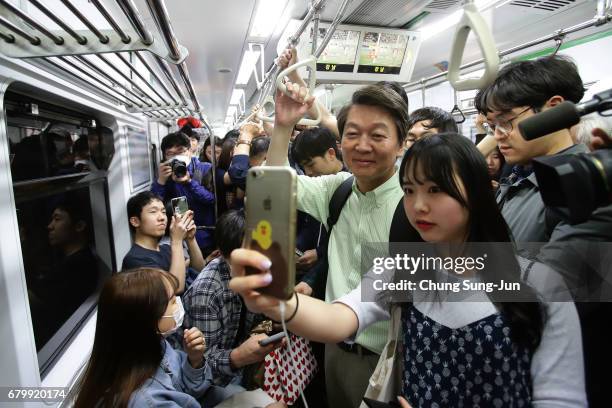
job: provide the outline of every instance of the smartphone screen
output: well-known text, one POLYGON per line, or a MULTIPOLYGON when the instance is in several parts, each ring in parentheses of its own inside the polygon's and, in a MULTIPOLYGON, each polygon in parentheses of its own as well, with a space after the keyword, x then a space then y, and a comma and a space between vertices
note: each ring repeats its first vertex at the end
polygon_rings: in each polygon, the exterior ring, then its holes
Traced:
MULTIPOLYGON (((295 259, 296 199, 297 178, 294 170, 288 167, 265 166, 251 168, 247 174, 246 197, 246 210, 247 226, 245 242, 246 247, 260 252, 267 256, 272 262, 271 272, 273 277, 272 283, 259 291, 283 300, 292 297, 295 284, 295 259)), ((251 268, 247 268, 246 273, 258 273, 261 271, 251 268)))
POLYGON ((184 195, 180 197, 174 198, 171 201, 173 211, 173 215, 174 214, 181 216, 186 213, 189 209, 187 199, 184 195))

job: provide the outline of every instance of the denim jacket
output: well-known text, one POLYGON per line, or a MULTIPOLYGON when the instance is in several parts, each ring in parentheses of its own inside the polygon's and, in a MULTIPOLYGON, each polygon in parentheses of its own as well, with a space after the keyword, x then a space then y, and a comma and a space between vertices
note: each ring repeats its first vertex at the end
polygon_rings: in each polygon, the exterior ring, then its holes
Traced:
POLYGON ((208 364, 205 360, 203 367, 196 369, 190 366, 186 353, 172 348, 168 342, 164 340, 163 345, 165 352, 159 367, 153 377, 149 379, 136 391, 132 394, 128 406, 130 408, 153 407, 161 407, 168 408, 172 407, 201 408, 200 403, 195 400, 202 397, 212 383, 212 374, 208 364))

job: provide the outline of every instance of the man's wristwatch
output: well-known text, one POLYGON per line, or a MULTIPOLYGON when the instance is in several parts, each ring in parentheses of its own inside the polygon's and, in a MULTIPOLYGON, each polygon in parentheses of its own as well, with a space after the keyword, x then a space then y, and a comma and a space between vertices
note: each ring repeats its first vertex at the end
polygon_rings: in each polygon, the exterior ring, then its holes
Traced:
POLYGON ((249 140, 244 140, 238 139, 238 142, 237 140, 236 146, 242 144, 243 144, 250 146, 251 145, 251 141, 249 140))

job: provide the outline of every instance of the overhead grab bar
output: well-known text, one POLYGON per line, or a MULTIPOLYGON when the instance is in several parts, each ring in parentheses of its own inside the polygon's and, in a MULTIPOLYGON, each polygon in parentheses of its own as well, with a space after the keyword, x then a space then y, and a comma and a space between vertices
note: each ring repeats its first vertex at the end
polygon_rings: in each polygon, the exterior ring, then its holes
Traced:
MULTIPOLYGON (((194 87, 189 75, 185 62, 188 52, 186 48, 181 46, 178 42, 170 21, 169 15, 163 0, 147 0, 147 4, 150 10, 156 24, 169 51, 169 55, 177 65, 178 72, 188 92, 195 110, 196 110, 201 117, 201 106, 197 98, 194 87)), ((179 95, 184 104, 187 105, 186 100, 171 74, 172 79, 171 83, 179 95)), ((164 65, 162 69, 167 76, 170 72, 168 67, 164 65)))
POLYGON ((50 19, 53 21, 71 36, 80 44, 84 46, 87 42, 87 38, 81 35, 75 31, 67 24, 63 20, 56 16, 53 12, 43 5, 37 0, 30 0, 30 3, 36 7, 50 19))
POLYGON ((89 30, 96 35, 101 43, 106 44, 110 41, 109 37, 101 33, 69 0, 59 0, 82 22, 82 23, 86 25, 89 30))
POLYGON ((160 99, 163 103, 167 105, 171 105, 171 103, 159 93, 155 87, 151 84, 149 80, 144 77, 136 68, 136 67, 123 56, 122 53, 116 53, 115 55, 129 68, 131 72, 132 72, 141 79, 143 83, 147 85, 160 99))
MULTIPOLYGON (((276 78, 276 88, 288 96, 289 94, 283 81, 286 76, 304 66, 309 70, 308 85, 309 92, 312 96, 316 82, 316 66, 317 60, 322 54, 332 37, 336 28, 340 23, 345 13, 348 6, 352 0, 343 0, 334 18, 327 31, 325 36, 314 53, 309 57, 287 68, 279 73, 276 78)), ((320 123, 321 113, 317 104, 315 102, 314 107, 316 113, 314 119, 301 119, 298 123, 302 125, 311 126, 315 126, 320 123)), ((302 23, 300 29, 305 29, 312 18, 317 15, 322 4, 321 0, 310 9, 306 19, 302 23)), ((289 42, 292 47, 296 45, 302 33, 298 30, 296 34, 292 36, 289 42)), ((275 119, 259 115, 258 116, 262 121, 270 122, 275 119)), ((316 41, 317 32, 313 32, 313 42, 316 41)))
POLYGON ((94 64, 86 58, 82 56, 75 56, 74 58, 84 64, 91 69, 115 85, 120 87, 140 101, 145 105, 151 107, 152 105, 145 100, 139 95, 134 92, 120 82, 111 77, 111 76, 94 64))
MULTIPOLYGON (((324 2, 326 0, 319 0, 314 5, 310 7, 304 19, 294 34, 287 39, 287 46, 294 47, 298 44, 301 36, 314 16, 316 12, 323 8, 324 2)), ((279 66, 274 63, 265 75, 260 87, 261 91, 256 104, 261 105, 267 98, 270 94, 272 89, 270 86, 274 81, 277 76, 279 71, 279 66)))
POLYGON ((44 61, 58 70, 62 72, 66 72, 83 82, 92 86, 99 91, 104 94, 108 96, 111 100, 124 104, 128 105, 131 103, 137 106, 139 105, 127 97, 123 95, 118 94, 116 90, 102 81, 81 68, 73 64, 62 56, 56 57, 68 66, 75 69, 95 81, 107 88, 111 91, 117 93, 117 96, 96 86, 89 81, 74 72, 63 67, 59 65, 55 62, 48 58, 43 58, 44 61))
MULTIPOLYGON (((7 8, 14 14, 43 34, 52 40, 55 44, 60 45, 64 44, 64 39, 60 36, 58 36, 52 33, 22 10, 6 0, 0 0, 0 4, 7 8)), ((32 41, 30 41, 33 45, 32 41)))
POLYGON ((102 3, 98 0, 90 0, 119 36, 123 43, 127 44, 131 42, 131 38, 125 33, 117 23, 110 13, 102 3))
POLYGON ((175 104, 180 104, 179 100, 175 97, 162 79, 159 75, 139 52, 134 52, 133 55, 135 55, 151 74, 155 78, 175 104))
MULTIPOLYGON (((603 15, 597 15, 593 18, 584 22, 562 30, 566 36, 588 28, 608 23, 612 20, 612 14, 607 13, 603 15)), ((554 33, 505 50, 499 53, 499 57, 503 57, 555 39, 558 35, 558 30, 554 33)), ((424 79, 413 81, 405 85, 404 88, 409 92, 414 88, 420 86, 422 81, 428 82, 430 86, 435 86, 445 81, 448 71, 445 71, 438 74, 433 75, 424 79)), ((474 67, 484 62, 484 59, 479 59, 465 64, 460 67, 461 70, 474 67)))
POLYGON ((179 73, 189 94, 195 109, 201 115, 201 108, 198 100, 191 80, 185 62, 183 62, 179 64, 178 63, 177 68, 179 73))
POLYGON ((7 42, 8 43, 12 43, 15 41, 15 37, 11 34, 5 34, 0 32, 0 38, 7 42))
POLYGON ((165 60, 164 60, 157 56, 155 56, 155 60, 160 68, 160 69, 164 74, 174 89, 178 96, 184 106, 188 106, 184 95, 177 83, 165 60))
POLYGON ((153 44, 154 40, 152 35, 149 30, 147 30, 137 9, 133 1, 131 0, 116 0, 126 16, 133 28, 139 36, 141 40, 145 45, 149 45, 153 44))
MULTIPOLYGON (((33 45, 37 46, 41 44, 41 41, 39 37, 30 35, 19 27, 11 22, 3 16, 0 15, 0 24, 4 26, 28 41, 33 45)), ((12 41, 6 41, 9 42, 14 42, 14 36, 12 41)))
POLYGON ((170 57, 176 65, 186 59, 188 52, 186 48, 179 45, 170 22, 170 18, 163 0, 147 0, 146 2, 152 15, 156 25, 168 49, 170 57))
POLYGON ((132 87, 140 92, 145 97, 150 99, 155 105, 159 103, 156 101, 149 95, 137 84, 127 75, 121 70, 116 66, 110 62, 104 54, 97 54, 98 59, 102 60, 105 64, 113 70, 129 83, 132 87))
POLYGON ((447 77, 453 88, 458 91, 463 91, 483 88, 490 84, 495 78, 497 74, 500 60, 491 30, 478 10, 473 0, 469 0, 464 6, 463 15, 457 26, 452 47, 447 77), (480 78, 470 78, 460 79, 461 62, 470 30, 473 31, 476 37, 484 58, 485 71, 480 78))

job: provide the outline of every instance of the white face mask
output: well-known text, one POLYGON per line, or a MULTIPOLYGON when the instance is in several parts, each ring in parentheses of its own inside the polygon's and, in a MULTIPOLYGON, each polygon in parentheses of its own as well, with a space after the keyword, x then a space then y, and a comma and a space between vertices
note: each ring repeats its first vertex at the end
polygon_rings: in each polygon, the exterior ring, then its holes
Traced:
POLYGON ((166 318, 172 317, 176 323, 175 327, 167 331, 162 333, 162 336, 167 337, 175 333, 182 325, 185 313, 182 302, 180 297, 176 296, 176 302, 177 306, 172 315, 165 315, 161 317, 166 318))
POLYGON ((176 156, 175 156, 168 160, 170 160, 170 161, 175 159, 181 161, 187 165, 189 165, 189 164, 191 160, 189 156, 187 155, 178 155, 176 156))

